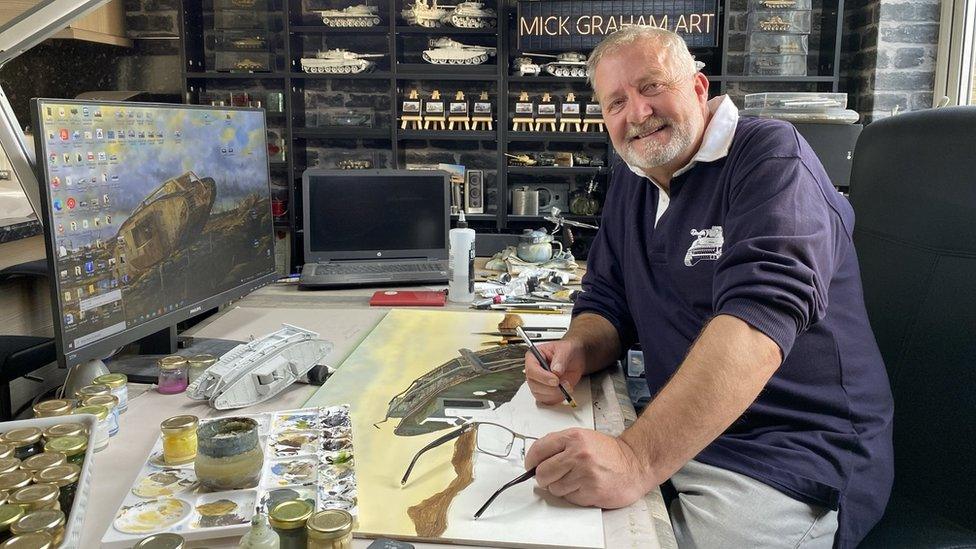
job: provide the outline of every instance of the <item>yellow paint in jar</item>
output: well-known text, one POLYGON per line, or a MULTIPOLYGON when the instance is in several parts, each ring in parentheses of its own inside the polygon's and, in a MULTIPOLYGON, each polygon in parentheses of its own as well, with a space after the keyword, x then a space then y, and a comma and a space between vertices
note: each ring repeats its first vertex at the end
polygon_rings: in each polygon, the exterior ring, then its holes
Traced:
POLYGON ((185 464, 191 462, 196 458, 198 444, 197 429, 199 422, 198 417, 191 415, 181 415, 169 418, 161 423, 161 429, 163 437, 163 454, 165 463, 171 465, 185 464))

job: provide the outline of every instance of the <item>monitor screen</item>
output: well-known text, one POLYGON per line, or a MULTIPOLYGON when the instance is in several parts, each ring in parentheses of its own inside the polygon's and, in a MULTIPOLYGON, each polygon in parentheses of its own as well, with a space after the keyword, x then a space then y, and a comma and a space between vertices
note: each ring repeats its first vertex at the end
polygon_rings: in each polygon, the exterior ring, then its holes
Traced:
POLYGON ((375 172, 370 173, 326 172, 311 174, 308 186, 308 246, 312 253, 329 253, 386 251, 402 252, 398 254, 383 254, 387 257, 410 255, 413 250, 422 255, 430 250, 445 249, 449 219, 446 175, 442 172, 407 173, 375 172))
POLYGON ((42 192, 49 261, 53 265, 55 319, 61 353, 69 364, 104 356, 112 349, 188 318, 191 314, 220 304, 268 281, 275 268, 265 118, 262 110, 60 100, 35 100, 33 113, 38 143, 38 175, 42 192))

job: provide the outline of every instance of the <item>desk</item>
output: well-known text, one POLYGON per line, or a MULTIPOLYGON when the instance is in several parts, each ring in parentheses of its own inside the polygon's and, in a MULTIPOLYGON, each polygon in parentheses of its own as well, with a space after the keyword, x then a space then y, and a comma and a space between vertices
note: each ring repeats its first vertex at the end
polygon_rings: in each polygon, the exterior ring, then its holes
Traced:
MULTIPOLYGON (((368 299, 376 289, 354 289, 324 292, 301 292, 293 285, 278 284, 258 290, 188 331, 185 335, 203 337, 243 338, 252 333, 265 333, 279 328, 282 320, 322 332, 326 340, 333 337, 319 326, 342 325, 345 330, 334 343, 336 347, 326 362, 337 363, 346 357, 379 321, 386 312, 382 309, 368 307, 368 299)), ((111 440, 108 448, 96 455, 91 500, 82 534, 81 548, 97 547, 103 534, 110 525, 119 503, 135 479, 144 459, 157 436, 159 422, 170 416, 187 413, 206 418, 234 413, 215 411, 204 402, 192 401, 184 395, 163 395, 150 390, 131 399, 128 412, 121 417, 120 434, 111 440)), ((608 548, 629 547, 677 547, 660 491, 656 490, 628 508, 604 512, 604 525, 608 548)), ((593 377, 594 411, 597 429, 615 435, 636 418, 620 372, 605 372, 593 377)), ((319 388, 296 384, 270 401, 247 409, 247 413, 300 407, 319 388)), ((236 547, 236 539, 222 539, 196 543, 189 547, 227 548, 236 547)), ((443 549, 447 545, 415 543, 418 548, 443 549)), ((370 540, 356 539, 354 547, 365 548, 370 540)), ((466 305, 449 304, 447 309, 466 310, 466 305)))

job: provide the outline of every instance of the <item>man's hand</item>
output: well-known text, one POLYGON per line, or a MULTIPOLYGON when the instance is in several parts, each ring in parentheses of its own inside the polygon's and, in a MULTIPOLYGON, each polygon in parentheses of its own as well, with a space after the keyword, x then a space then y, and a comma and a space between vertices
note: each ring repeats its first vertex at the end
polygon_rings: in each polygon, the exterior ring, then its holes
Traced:
POLYGON ((571 339, 564 339, 558 341, 537 345, 540 352, 548 360, 553 372, 546 371, 530 351, 525 354, 525 370, 527 383, 537 403, 551 405, 565 401, 565 397, 559 389, 560 383, 570 394, 585 372, 585 357, 580 344, 571 339))
POLYGON ((549 434, 532 444, 525 458, 525 469, 536 467, 536 483, 552 494, 577 505, 592 506, 609 509, 624 507, 640 499, 655 485, 641 469, 637 455, 623 440, 590 430, 575 428, 549 434))

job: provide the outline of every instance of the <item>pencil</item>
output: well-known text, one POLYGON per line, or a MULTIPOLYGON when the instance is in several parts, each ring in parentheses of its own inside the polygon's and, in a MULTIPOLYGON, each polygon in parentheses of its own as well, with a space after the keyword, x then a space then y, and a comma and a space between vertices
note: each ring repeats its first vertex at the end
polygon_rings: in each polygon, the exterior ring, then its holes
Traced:
MULTIPOLYGON (((520 326, 515 329, 518 335, 527 345, 530 351, 545 370, 551 372, 551 368, 547 361, 535 345, 522 328, 520 326)), ((573 408, 577 408, 577 403, 561 383, 559 387, 565 398, 567 403, 573 408)))

